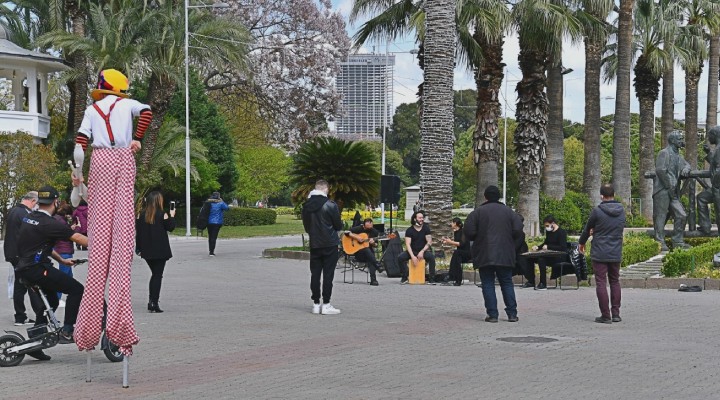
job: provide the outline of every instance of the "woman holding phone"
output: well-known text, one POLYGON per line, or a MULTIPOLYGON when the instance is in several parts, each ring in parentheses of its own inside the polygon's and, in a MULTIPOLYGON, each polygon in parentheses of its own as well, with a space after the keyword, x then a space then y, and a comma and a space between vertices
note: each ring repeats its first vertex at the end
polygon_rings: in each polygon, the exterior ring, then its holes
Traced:
POLYGON ((164 202, 162 194, 158 191, 153 191, 146 196, 144 208, 136 222, 136 248, 139 254, 147 263, 151 270, 152 274, 149 285, 149 295, 148 312, 163 313, 159 306, 159 297, 165 264, 172 256, 167 232, 174 230, 175 226, 175 213, 174 202, 171 202, 169 215, 163 211, 164 202))

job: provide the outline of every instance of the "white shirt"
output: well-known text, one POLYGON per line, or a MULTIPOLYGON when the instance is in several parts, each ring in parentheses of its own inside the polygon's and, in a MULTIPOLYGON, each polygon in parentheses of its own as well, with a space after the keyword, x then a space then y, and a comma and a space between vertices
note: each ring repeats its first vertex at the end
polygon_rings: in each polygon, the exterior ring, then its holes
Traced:
MULTIPOLYGON (((111 95, 107 95, 106 97, 94 103, 107 115, 112 104, 116 103, 110 115, 110 122, 115 142, 115 148, 129 148, 132 140, 133 130, 133 118, 138 116, 142 110, 150 109, 150 106, 133 99, 125 98, 115 103, 119 96, 111 95)), ((78 131, 86 136, 91 140, 93 148, 112 148, 108 133, 107 133, 105 121, 92 105, 86 109, 84 117, 80 127, 78 131)))

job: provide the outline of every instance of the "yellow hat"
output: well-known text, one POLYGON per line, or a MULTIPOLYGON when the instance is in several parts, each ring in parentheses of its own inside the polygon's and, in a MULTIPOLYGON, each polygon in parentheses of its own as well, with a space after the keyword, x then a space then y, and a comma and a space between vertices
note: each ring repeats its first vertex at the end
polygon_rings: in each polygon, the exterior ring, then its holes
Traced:
POLYGON ((124 74, 117 70, 113 69, 107 69, 100 72, 98 79, 97 89, 93 89, 90 96, 96 101, 102 99, 104 95, 110 94, 125 98, 129 97, 126 92, 129 87, 129 80, 124 74))

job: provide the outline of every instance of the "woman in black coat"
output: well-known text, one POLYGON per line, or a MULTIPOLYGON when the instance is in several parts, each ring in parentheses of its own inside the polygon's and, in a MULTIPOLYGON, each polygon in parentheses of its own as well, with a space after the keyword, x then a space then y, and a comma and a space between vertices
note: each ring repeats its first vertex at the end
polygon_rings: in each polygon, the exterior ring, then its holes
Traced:
POLYGON ((136 248, 139 254, 148 264, 152 273, 149 285, 149 296, 148 311, 159 313, 164 312, 159 307, 159 298, 163 274, 166 262, 172 255, 167 232, 174 230, 175 226, 175 210, 170 210, 168 215, 163 210, 163 195, 156 190, 146 195, 145 206, 136 222, 136 248))

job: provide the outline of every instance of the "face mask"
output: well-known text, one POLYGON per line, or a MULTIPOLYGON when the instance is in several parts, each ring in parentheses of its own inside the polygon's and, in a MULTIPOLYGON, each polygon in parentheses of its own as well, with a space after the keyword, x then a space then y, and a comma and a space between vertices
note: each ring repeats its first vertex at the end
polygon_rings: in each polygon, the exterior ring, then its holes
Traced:
POLYGON ((553 228, 554 227, 550 226, 545 228, 547 232, 552 232, 553 230, 553 228))

